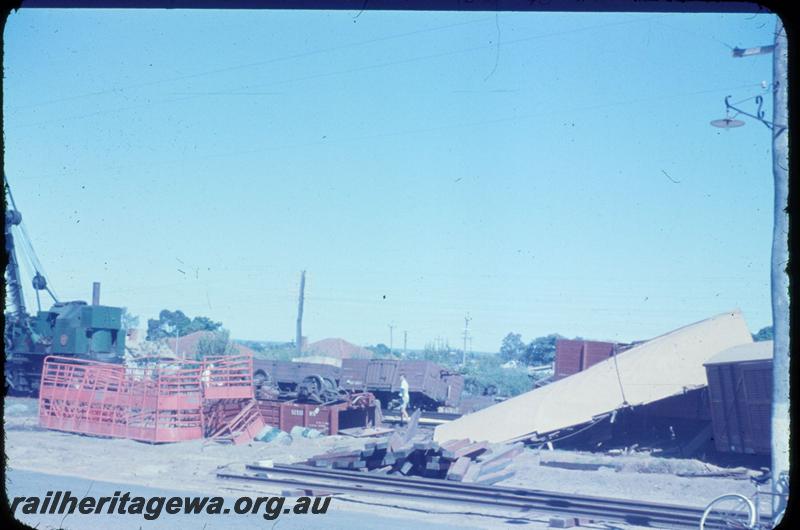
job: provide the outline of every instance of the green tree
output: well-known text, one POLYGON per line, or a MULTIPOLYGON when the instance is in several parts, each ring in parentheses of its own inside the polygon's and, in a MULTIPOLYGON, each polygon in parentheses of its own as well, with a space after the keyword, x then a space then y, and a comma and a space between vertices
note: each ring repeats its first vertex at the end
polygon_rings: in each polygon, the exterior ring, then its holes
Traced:
POLYGON ((514 333, 510 333, 503 339, 499 353, 502 361, 519 360, 526 350, 526 346, 522 339, 521 334, 514 333))
POLYGON ((768 341, 773 340, 774 334, 773 326, 768 326, 761 329, 755 334, 752 335, 754 341, 768 341))
POLYGON ((165 309, 160 312, 158 319, 148 319, 147 340, 156 340, 175 336, 176 334, 184 336, 197 331, 217 331, 222 327, 222 323, 213 321, 207 317, 201 316, 195 317, 191 319, 180 310, 170 311, 165 309))
POLYGON ((546 336, 533 339, 526 347, 521 359, 526 365, 540 365, 552 363, 555 358, 556 346, 556 342, 561 336, 557 334, 551 334, 546 336))
POLYGON ((203 337, 198 341, 197 350, 199 359, 209 356, 234 355, 238 353, 238 349, 233 341, 231 341, 229 331, 224 329, 218 329, 213 331, 208 335, 203 337))
POLYGON ((381 358, 392 358, 396 356, 389 348, 389 347, 382 343, 365 347, 374 353, 376 357, 381 358))
POLYGON ((467 394, 476 395, 491 395, 496 394, 500 396, 511 397, 530 390, 532 385, 531 379, 524 368, 504 368, 500 365, 504 362, 498 356, 493 355, 476 359, 467 366, 464 373, 465 383, 464 389, 467 394))

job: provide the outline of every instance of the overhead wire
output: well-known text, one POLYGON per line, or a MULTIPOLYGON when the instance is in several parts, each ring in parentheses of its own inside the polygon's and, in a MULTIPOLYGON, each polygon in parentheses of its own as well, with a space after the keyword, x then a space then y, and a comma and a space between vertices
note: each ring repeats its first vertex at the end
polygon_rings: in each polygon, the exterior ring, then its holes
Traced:
MULTIPOLYGON (((350 69, 330 72, 264 84, 246 85, 232 88, 231 91, 266 87, 293 82, 309 80, 336 75, 354 73, 374 69, 445 57, 482 50, 495 48, 495 44, 489 43, 463 48, 396 60, 383 63, 362 66, 350 69)), ((664 15, 653 15, 655 16, 632 19, 627 19, 563 30, 526 36, 504 41, 502 46, 515 45, 540 39, 544 39, 610 27, 632 24, 658 18, 664 15)))
MULTIPOLYGON (((577 106, 565 109, 561 108, 545 111, 488 119, 447 124, 421 128, 389 131, 340 139, 325 139, 266 147, 262 147, 202 155, 196 158, 222 158, 247 154, 262 153, 320 145, 355 142, 391 137, 410 135, 416 135, 460 128, 479 127, 535 118, 550 114, 572 112, 581 112, 634 104, 658 102, 670 99, 754 87, 760 84, 749 84, 733 87, 724 87, 660 96, 630 99, 612 102, 577 106)), ((181 163, 185 159, 174 159, 153 165, 181 163)), ((117 170, 128 166, 111 166, 117 170)))
MULTIPOLYGON (((494 120, 479 122, 457 124, 450 126, 439 127, 424 129, 419 129, 408 131, 399 131, 401 132, 394 131, 389 133, 385 133, 377 135, 372 135, 373 138, 389 135, 390 136, 398 134, 416 134, 420 132, 434 131, 452 127, 470 126, 507 121, 507 119, 494 120)), ((629 100, 626 102, 618 102, 614 103, 597 105, 588 107, 579 108, 576 110, 585 110, 593 108, 599 108, 616 105, 629 104, 632 102, 636 104, 637 100, 629 100)), ((690 93, 688 95, 698 94, 708 92, 715 92, 725 89, 711 89, 713 90, 690 93)), ((669 96, 670 97, 682 97, 688 94, 680 94, 669 96)), ((639 99, 638 101, 651 101, 655 98, 647 98, 645 99, 639 99)), ((470 50, 481 48, 485 48, 485 46, 471 48, 470 50)), ((370 137, 361 137, 354 140, 361 140, 370 137)), ((35 253, 31 253, 38 263, 38 258, 36 258, 35 253)), ((519 119, 516 116, 511 119, 519 119)), ((171 100, 167 102, 177 101, 175 100, 171 100)), ((419 60, 414 58, 410 60, 419 60)), ((326 76, 331 74, 322 74, 326 76)), ((178 98, 181 99, 189 99, 187 98, 178 98)), ((389 63, 393 65, 397 63, 389 63)), ((188 78, 192 76, 184 76, 188 78)), ((744 85, 747 86, 754 86, 752 85, 744 85)), ((31 252, 33 249, 31 245, 31 252)), ((95 116, 98 113, 94 113, 95 116)))
POLYGON ((708 38, 714 41, 730 50, 734 50, 734 47, 727 43, 709 34, 700 34, 693 31, 685 28, 681 28, 673 26, 665 22, 662 19, 657 21, 658 24, 665 26, 676 31, 680 31, 684 33, 689 34, 702 39, 708 38))
POLYGON ((243 69, 266 65, 345 49, 431 32, 493 20, 491 16, 478 19, 454 23, 430 28, 425 28, 408 32, 389 35, 372 39, 326 48, 307 51, 269 59, 198 72, 186 75, 128 85, 121 87, 117 87, 54 99, 46 101, 13 107, 9 110, 29 108, 101 95, 119 93, 127 90, 152 86, 165 83, 180 81, 243 69))
MULTIPOLYGON (((405 64, 426 60, 440 58, 492 48, 494 44, 483 44, 470 47, 401 59, 340 70, 319 73, 261 84, 249 84, 215 91, 213 95, 239 95, 239 91, 276 86, 355 73, 405 64)), ((184 96, 127 106, 101 110, 85 114, 69 116, 15 126, 19 128, 26 128, 79 119, 105 114, 120 112, 160 104, 170 103, 207 96, 209 93, 190 93, 184 96)), ((554 37, 586 31, 636 23, 657 18, 664 15, 658 15, 650 17, 629 19, 540 34, 504 41, 503 46, 514 45, 534 40, 554 37)))

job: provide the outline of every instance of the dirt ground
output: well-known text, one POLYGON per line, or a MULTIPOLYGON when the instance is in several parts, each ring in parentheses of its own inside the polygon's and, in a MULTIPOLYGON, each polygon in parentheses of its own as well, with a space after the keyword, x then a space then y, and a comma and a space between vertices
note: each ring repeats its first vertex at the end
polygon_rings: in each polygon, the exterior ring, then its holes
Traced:
MULTIPOLYGON (((217 479, 215 473, 222 467, 269 460, 279 463, 294 463, 329 450, 362 447, 366 440, 340 436, 293 439, 290 444, 256 442, 235 446, 199 441, 154 445, 129 440, 92 437, 41 429, 38 425, 36 400, 27 398, 6 398, 4 415, 6 463, 9 468, 129 484, 223 495, 245 491, 279 494, 281 489, 270 491, 269 487, 217 479)), ((499 484, 544 490, 702 506, 719 494, 735 492, 751 495, 753 488, 748 480, 725 478, 690 478, 675 476, 679 472, 699 472, 717 469, 695 460, 666 459, 643 454, 611 456, 577 452, 526 449, 514 462, 515 476, 499 484), (595 470, 575 470, 540 465, 552 461, 601 464, 608 466, 595 470)), ((501 519, 447 513, 439 517, 440 523, 458 522, 462 527, 489 528, 509 526, 501 519)), ((401 501, 394 499, 379 502, 366 499, 352 499, 347 509, 374 511, 379 504, 382 514, 401 501)), ((434 503, 409 505, 397 512, 409 517, 409 508, 420 510, 420 519, 430 520, 431 512, 439 512, 434 503)), ((527 517, 542 526, 546 526, 549 516, 527 517)))

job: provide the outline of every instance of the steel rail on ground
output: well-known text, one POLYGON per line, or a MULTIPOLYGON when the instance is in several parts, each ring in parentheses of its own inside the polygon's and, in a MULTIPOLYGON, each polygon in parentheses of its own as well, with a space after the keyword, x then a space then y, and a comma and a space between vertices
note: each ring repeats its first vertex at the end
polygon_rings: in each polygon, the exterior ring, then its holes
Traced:
MULTIPOLYGON (((430 411, 422 411, 421 414, 420 419, 451 421, 462 417, 462 414, 456 413, 450 413, 430 411)), ((400 414, 399 410, 382 409, 383 418, 393 418, 400 419, 400 414)))
POLYGON ((335 490, 419 498, 430 500, 434 494, 437 501, 469 504, 497 508, 515 508, 520 510, 621 522, 633 525, 669 528, 697 528, 703 509, 698 508, 630 500, 560 493, 499 486, 488 486, 472 483, 453 482, 439 479, 377 475, 354 471, 324 469, 300 465, 266 467, 251 465, 246 468, 255 474, 217 473, 220 478, 251 480, 302 487, 315 487, 335 490))

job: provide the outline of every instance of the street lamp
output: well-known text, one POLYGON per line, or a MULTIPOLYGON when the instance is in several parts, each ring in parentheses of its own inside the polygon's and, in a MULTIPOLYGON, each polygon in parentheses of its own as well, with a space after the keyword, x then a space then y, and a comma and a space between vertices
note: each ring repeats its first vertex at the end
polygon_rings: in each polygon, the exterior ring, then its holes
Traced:
MULTIPOLYGON (((772 504, 773 514, 780 514, 786 505, 786 499, 781 494, 780 476, 789 471, 789 362, 790 358, 789 337, 789 282, 785 268, 788 261, 788 215, 786 210, 788 202, 788 111, 787 68, 788 64, 787 37, 782 21, 779 17, 776 24, 774 44, 744 49, 735 48, 732 55, 736 58, 772 53, 773 57, 773 81, 770 86, 773 97, 773 116, 771 122, 765 119, 762 108, 763 96, 753 98, 758 106, 755 115, 745 112, 730 103, 730 96, 725 98, 726 118, 710 122, 712 126, 727 129, 741 126, 745 123, 735 118, 740 114, 758 120, 771 130, 772 141, 774 193, 774 215, 771 269, 772 312, 774 333, 773 346, 773 378, 771 424, 771 463, 773 495, 772 504)), ((776 520, 772 522, 777 525, 780 521, 776 520)))
MULTIPOLYGON (((734 104, 730 103, 731 96, 729 94, 725 99, 726 114, 725 118, 713 120, 709 123, 714 127, 726 129, 741 127, 745 125, 745 122, 736 118, 737 116, 742 115, 752 118, 764 124, 769 130, 775 130, 775 124, 765 119, 765 113, 762 109, 763 105, 763 97, 759 95, 742 101, 749 99, 754 99, 757 106, 756 114, 749 113, 735 106, 742 102, 737 102, 734 104), (731 111, 736 112, 731 117, 731 111)), ((778 130, 775 134, 780 134, 786 127, 782 125, 778 125, 778 130)))

